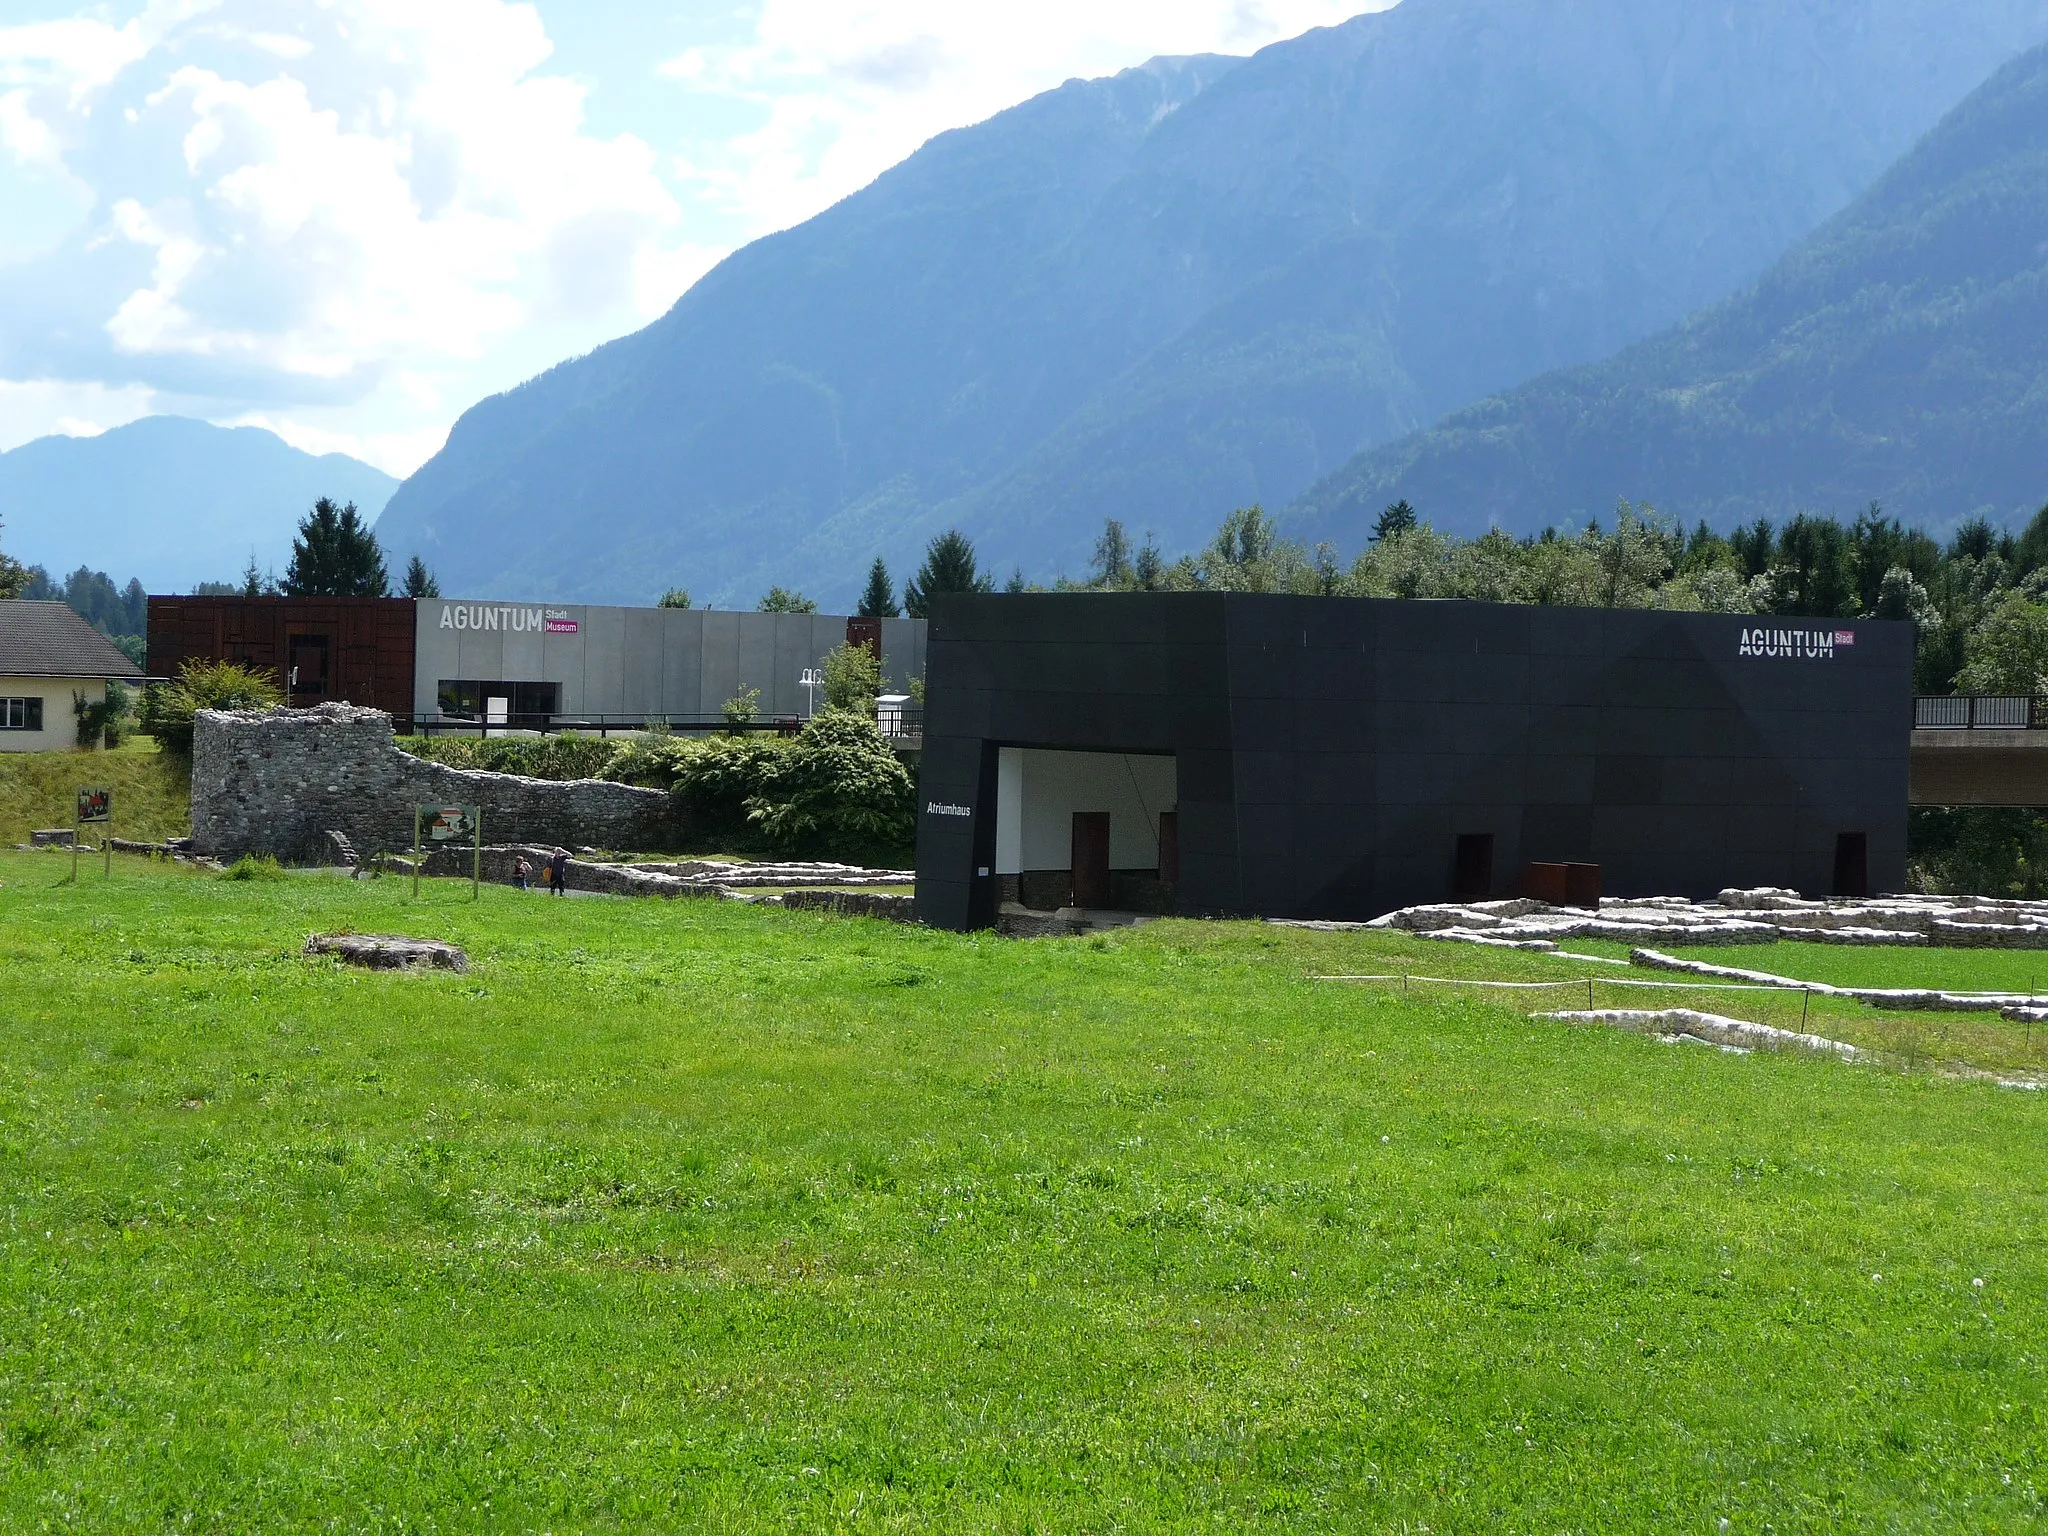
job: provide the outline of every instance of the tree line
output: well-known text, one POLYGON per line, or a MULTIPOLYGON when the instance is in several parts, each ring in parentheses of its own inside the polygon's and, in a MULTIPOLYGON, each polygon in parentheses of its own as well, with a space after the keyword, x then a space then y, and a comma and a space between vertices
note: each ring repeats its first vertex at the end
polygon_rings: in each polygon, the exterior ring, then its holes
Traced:
POLYGON ((1966 521, 1944 542, 1871 506, 1847 524, 1827 514, 1800 514, 1778 525, 1763 519, 1724 535, 1701 522, 1688 531, 1647 503, 1619 502, 1612 522, 1515 538, 1497 528, 1470 540, 1440 533, 1403 500, 1380 513, 1366 547, 1347 563, 1327 543, 1311 548, 1287 539, 1259 506, 1233 511, 1203 549, 1168 561, 1150 538, 1136 545, 1118 520, 1106 520, 1086 578, 1031 588, 1015 578, 1009 590, 1258 592, 1384 598, 1428 598, 1785 616, 1912 620, 1919 630, 1915 685, 1918 692, 2048 693, 2048 507, 2015 536, 1978 517, 1966 521))
MULTIPOLYGON (((1912 620, 1918 633, 1915 685, 1919 693, 2048 693, 2048 507, 2016 535, 1973 517, 1942 541, 1871 506, 1846 524, 1831 515, 1803 513, 1777 525, 1762 519, 1723 535, 1701 522, 1688 531, 1648 504, 1623 501, 1611 521, 1517 538, 1496 529, 1469 539, 1439 533, 1405 500, 1381 512, 1365 547, 1346 563, 1329 543, 1308 547, 1287 538, 1258 505, 1233 511, 1203 548, 1168 560, 1149 535, 1139 544, 1114 517, 1105 521, 1086 576, 1037 586, 1015 572, 1003 590, 1256 592, 1388 598, 1443 598, 1787 616, 1912 620)), ((300 522, 284 577, 267 576, 252 562, 238 583, 202 583, 201 595, 392 596, 386 561, 372 528, 355 506, 321 498, 300 522)), ((917 571, 898 589, 882 557, 873 561, 855 611, 866 617, 924 616, 938 593, 995 591, 970 538, 950 528, 930 541, 917 571)), ((106 574, 82 567, 62 582, 0 554, 0 596, 61 598, 139 658, 146 600, 138 581, 120 589, 106 574)), ((420 557, 413 556, 398 588, 405 597, 438 597, 439 583, 420 557)), ((758 611, 815 613, 816 601, 778 584, 760 598, 758 611)), ((675 587, 661 597, 662 606, 689 608, 690 593, 675 587)))

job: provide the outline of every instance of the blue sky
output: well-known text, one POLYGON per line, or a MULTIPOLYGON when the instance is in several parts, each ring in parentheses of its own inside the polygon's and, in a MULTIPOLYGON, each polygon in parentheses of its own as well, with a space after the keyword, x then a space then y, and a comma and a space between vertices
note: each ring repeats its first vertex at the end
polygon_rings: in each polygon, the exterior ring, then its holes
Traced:
POLYGON ((724 253, 828 207, 944 129, 979 120, 1067 78, 1109 73, 1159 53, 1244 52, 1378 5, 1375 0, 602 0, 108 0, 0 0, 0 451, 49 432, 93 432, 153 411, 267 425, 307 449, 349 451, 402 475, 432 453, 459 412, 480 398, 654 318, 724 253))

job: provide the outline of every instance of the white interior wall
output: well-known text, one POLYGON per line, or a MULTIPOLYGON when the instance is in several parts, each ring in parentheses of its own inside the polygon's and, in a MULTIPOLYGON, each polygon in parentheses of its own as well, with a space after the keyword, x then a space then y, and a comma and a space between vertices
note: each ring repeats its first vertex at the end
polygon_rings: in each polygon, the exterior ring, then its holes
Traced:
POLYGON ((1107 811, 1110 815, 1111 867, 1121 869, 1146 869, 1158 867, 1158 815, 1177 806, 1176 760, 1163 756, 1005 748, 999 754, 996 874, 1015 874, 1027 870, 1057 870, 1071 868, 1073 814, 1107 811))

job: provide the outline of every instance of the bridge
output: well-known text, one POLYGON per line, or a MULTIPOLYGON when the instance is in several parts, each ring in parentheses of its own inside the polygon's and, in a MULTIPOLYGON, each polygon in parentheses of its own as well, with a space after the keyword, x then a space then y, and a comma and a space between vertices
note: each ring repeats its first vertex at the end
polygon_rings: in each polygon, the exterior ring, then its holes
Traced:
POLYGON ((1956 696, 1916 698, 1910 760, 1910 804, 1917 806, 1974 807, 1980 806, 2048 809, 2048 698, 2020 696, 1956 696))

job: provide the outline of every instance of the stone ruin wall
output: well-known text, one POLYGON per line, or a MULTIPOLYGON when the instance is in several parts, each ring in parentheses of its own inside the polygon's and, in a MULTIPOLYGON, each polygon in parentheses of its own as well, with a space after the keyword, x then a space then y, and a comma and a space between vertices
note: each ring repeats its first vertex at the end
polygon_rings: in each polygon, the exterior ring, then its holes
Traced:
POLYGON ((592 780, 558 782, 448 767, 415 757, 394 746, 391 716, 380 711, 332 703, 305 710, 200 711, 196 720, 192 777, 192 834, 195 852, 231 859, 247 854, 269 854, 282 860, 330 862, 328 830, 343 832, 361 857, 411 848, 416 804, 480 805, 486 842, 525 842, 639 851, 677 847, 683 831, 670 796, 661 791, 592 780))

